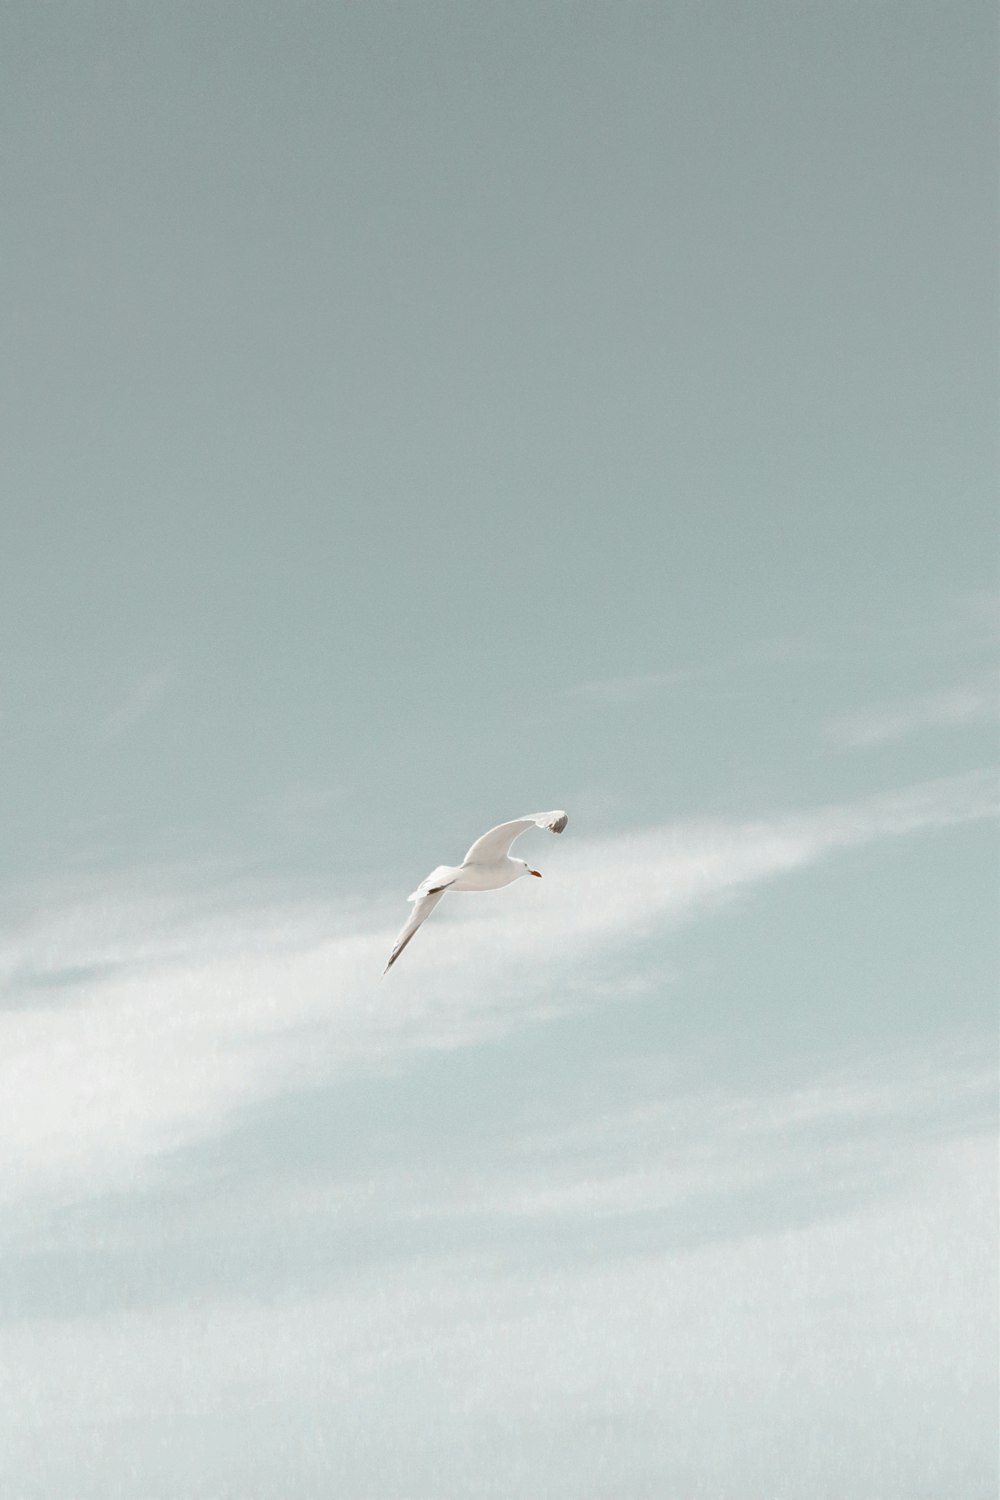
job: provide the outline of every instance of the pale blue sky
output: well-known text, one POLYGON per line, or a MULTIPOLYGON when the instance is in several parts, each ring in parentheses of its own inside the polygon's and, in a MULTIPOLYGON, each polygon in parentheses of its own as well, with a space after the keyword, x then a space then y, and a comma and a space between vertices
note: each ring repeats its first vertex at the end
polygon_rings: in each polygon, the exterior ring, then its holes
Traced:
POLYGON ((307 1500, 516 1499, 985 1500, 996 1493, 996 770, 996 23, 986 3, 110 5, 10 4, 0 18, 4 225, 0 738, 8 781, 0 842, 3 944, 0 1343, 6 1491, 29 1500, 307 1500), (571 815, 564 837, 529 836, 545 880, 443 905, 383 984, 377 979, 414 883, 495 821, 558 805, 571 815))

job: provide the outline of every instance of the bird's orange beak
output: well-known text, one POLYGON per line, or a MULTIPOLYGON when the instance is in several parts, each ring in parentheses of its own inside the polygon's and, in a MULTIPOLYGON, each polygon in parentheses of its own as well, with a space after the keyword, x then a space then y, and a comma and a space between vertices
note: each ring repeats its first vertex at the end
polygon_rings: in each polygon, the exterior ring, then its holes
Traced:
POLYGON ((529 873, 534 876, 538 878, 542 878, 541 872, 529 868, 529 873))

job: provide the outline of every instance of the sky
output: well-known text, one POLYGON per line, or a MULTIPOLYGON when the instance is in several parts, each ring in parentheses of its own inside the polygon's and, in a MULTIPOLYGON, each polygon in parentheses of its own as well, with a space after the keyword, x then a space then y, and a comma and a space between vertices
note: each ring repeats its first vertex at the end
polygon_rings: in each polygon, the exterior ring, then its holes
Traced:
POLYGON ((732 0, 135 4, 31 0, 0 13, 1 247, 0 749, 0 1477, 11 1500, 609 1500, 992 1500, 997 1484, 997 745, 1000 602, 996 519, 996 15, 981 0, 732 0), (379 978, 413 885, 494 823, 548 807, 569 811, 564 835, 532 831, 517 848, 545 878, 443 903, 386 979, 379 978))

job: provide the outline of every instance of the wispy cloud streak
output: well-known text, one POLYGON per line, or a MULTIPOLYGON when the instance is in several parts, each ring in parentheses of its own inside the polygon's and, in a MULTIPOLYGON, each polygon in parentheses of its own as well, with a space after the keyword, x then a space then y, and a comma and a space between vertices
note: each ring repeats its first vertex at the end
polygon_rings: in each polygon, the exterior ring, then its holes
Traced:
POLYGON ((924 729, 950 728, 1000 717, 1000 685, 994 676, 984 681, 972 682, 940 692, 918 696, 879 706, 875 706, 836 718, 829 723, 828 730, 833 739, 850 748, 867 748, 898 740, 924 729))
POLYGON ((205 894, 99 894, 55 909, 12 932, 3 959, 7 989, 19 1003, 0 1015, 0 1192, 9 1204, 40 1194, 51 1202, 88 1196, 152 1169, 161 1156, 214 1133, 251 1103, 319 1081, 400 1067, 414 1051, 458 1048, 527 1024, 538 1017, 603 1002, 588 978, 588 959, 635 944, 633 966, 659 962, 671 931, 740 891, 850 848, 996 815, 994 778, 976 773, 867 799, 741 824, 678 824, 615 839, 563 841, 549 855, 554 879, 506 893, 509 899, 455 906, 384 984, 376 979, 398 919, 397 905, 235 899, 221 891, 207 916, 205 894), (655 938, 655 955, 641 945, 655 938))

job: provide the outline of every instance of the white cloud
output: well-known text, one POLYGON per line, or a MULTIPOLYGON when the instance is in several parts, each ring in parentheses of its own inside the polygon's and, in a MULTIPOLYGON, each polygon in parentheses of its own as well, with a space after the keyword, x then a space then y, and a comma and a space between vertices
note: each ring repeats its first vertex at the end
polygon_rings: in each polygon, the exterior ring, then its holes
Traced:
POLYGON ((926 728, 948 728, 1000 717, 1000 692, 996 678, 988 678, 936 693, 899 700, 894 703, 872 707, 836 718, 827 725, 831 737, 849 748, 865 748, 891 742, 926 728))
POLYGON ((989 1493, 995 1457, 992 1206, 981 1190, 995 1159, 990 1142, 974 1139, 934 1144, 906 1192, 825 1222, 686 1249, 652 1243, 641 1253, 591 1257, 514 1276, 496 1255, 401 1258, 388 1276, 382 1262, 318 1293, 204 1302, 67 1320, 38 1319, 4 1328, 5 1375, 0 1413, 7 1481, 12 1493, 78 1500, 117 1493, 158 1500, 181 1493, 193 1500, 327 1492, 395 1500, 506 1497, 543 1491, 559 1500, 597 1500, 607 1494, 708 1496, 720 1500, 779 1494, 789 1500, 848 1494, 902 1500, 921 1495, 989 1493))
POLYGON ((299 902, 198 888, 102 891, 48 905, 41 916, 10 922, 3 966, 15 1005, 0 1013, 0 1192, 7 1203, 82 1199, 154 1170, 158 1157, 222 1130, 238 1110, 294 1087, 366 1071, 399 1068, 413 1050, 458 1048, 526 1024, 534 1018, 603 1002, 587 971, 588 961, 612 949, 655 937, 657 964, 673 929, 743 889, 843 850, 886 838, 996 815, 994 779, 975 773, 862 800, 740 824, 681 824, 600 840, 565 838, 547 847, 551 879, 513 887, 494 901, 453 905, 447 920, 440 913, 383 983, 377 977, 400 916, 399 903, 299 902))
MULTIPOLYGON (((721 1239, 748 1234, 746 1200, 757 1195, 766 1201, 770 1223, 780 1226, 797 1215, 801 1195, 826 1197, 834 1217, 877 1177, 892 1191, 921 1171, 926 1142, 948 1134, 988 1134, 995 1114, 996 1069, 966 1055, 947 1056, 876 1056, 810 1081, 761 1093, 721 1087, 684 1094, 679 1076, 676 1089, 653 1101, 582 1120, 554 1136, 547 1130, 523 1145, 507 1174, 484 1189, 473 1178, 455 1185, 454 1203, 483 1212, 544 1217, 583 1216, 592 1227, 599 1219, 676 1210, 684 1213, 692 1237, 721 1239), (816 1176, 817 1155, 823 1156, 823 1179, 816 1176), (698 1209, 709 1204, 709 1230, 698 1209), (641 1166, 636 1165, 636 1143, 642 1141, 641 1166)), ((824 1218, 822 1206, 812 1203, 812 1215, 824 1218)))
POLYGON ((962 1044, 939 1044, 933 1053, 899 1047, 852 1059, 798 1081, 739 1088, 697 1074, 687 1056, 645 1093, 636 1075, 623 1080, 610 1109, 549 1100, 533 1121, 507 1125, 468 1159, 461 1153, 428 1153, 417 1146, 373 1178, 369 1170, 289 1174, 269 1185, 270 1199, 262 1218, 257 1186, 248 1190, 242 1209, 276 1225, 292 1220, 380 1225, 374 1240, 393 1245, 413 1220, 434 1226, 430 1238, 444 1255, 457 1244, 485 1248, 501 1223, 508 1256, 557 1238, 563 1265, 576 1258, 584 1235, 590 1251, 615 1256, 646 1243, 653 1225, 658 1246, 672 1249, 783 1232, 789 1226, 851 1215, 872 1198, 905 1194, 925 1173, 925 1155, 946 1140, 988 1136, 995 1119, 996 1070, 962 1044))

